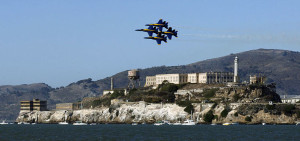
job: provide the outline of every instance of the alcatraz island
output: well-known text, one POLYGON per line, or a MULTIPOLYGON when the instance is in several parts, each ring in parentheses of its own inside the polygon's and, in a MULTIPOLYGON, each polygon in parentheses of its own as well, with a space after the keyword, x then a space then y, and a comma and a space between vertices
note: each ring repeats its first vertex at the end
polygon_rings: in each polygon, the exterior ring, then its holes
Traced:
POLYGON ((128 71, 128 77, 130 81, 127 88, 114 88, 113 81, 111 77, 111 90, 103 90, 103 95, 99 97, 86 97, 80 101, 72 103, 62 103, 56 104, 56 109, 52 110, 47 110, 47 101, 42 101, 35 99, 32 101, 21 101, 20 113, 16 120, 19 123, 67 123, 65 124, 78 122, 85 123, 116 123, 120 124, 129 123, 155 123, 159 121, 167 121, 171 123, 182 123, 187 120, 192 121, 198 124, 231 124, 235 123, 244 124, 296 124, 300 119, 300 105, 297 103, 290 104, 291 101, 281 100, 280 96, 276 93, 276 83, 266 84, 267 76, 258 75, 249 77, 249 81, 240 82, 238 72, 238 57, 233 58, 234 72, 208 72, 181 74, 157 74, 154 76, 147 76, 144 87, 139 86, 139 70, 134 70, 128 71))

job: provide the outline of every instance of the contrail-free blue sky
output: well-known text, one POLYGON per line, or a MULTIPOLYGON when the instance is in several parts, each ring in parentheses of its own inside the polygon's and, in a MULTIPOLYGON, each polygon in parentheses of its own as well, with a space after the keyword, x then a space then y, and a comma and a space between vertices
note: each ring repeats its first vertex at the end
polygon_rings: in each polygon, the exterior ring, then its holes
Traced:
POLYGON ((226 55, 260 48, 277 49, 300 51, 300 2, 296 0, 277 1, 273 0, 218 0, 189 0, 185 1, 179 0, 153 0, 149 1, 133 0, 30 0, 24 1, 20 0, 8 1, 1 0, 0 6, 0 85, 12 85, 44 82, 54 87, 64 86, 79 80, 89 78, 96 80, 107 77, 124 70, 164 65, 169 66, 189 64, 194 62, 226 55), (179 31, 179 38, 175 38, 159 46, 152 40, 145 40, 147 33, 133 31, 136 29, 145 28, 144 24, 155 23, 161 18, 168 21, 171 26, 179 31))

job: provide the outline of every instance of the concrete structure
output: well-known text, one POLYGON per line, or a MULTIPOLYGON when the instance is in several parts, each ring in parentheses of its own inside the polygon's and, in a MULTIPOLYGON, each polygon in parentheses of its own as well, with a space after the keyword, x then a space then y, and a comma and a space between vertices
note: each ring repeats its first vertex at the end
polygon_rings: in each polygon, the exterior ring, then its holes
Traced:
POLYGON ((234 80, 233 81, 234 74, 229 72, 208 72, 204 73, 199 73, 198 78, 199 79, 198 82, 201 83, 211 84, 220 83, 224 83, 233 82, 234 80))
POLYGON ((187 82, 190 83, 198 83, 198 73, 190 73, 186 75, 188 75, 188 77, 187 82))
POLYGON ((187 76, 189 75, 185 74, 160 74, 156 75, 156 85, 162 84, 162 82, 167 81, 170 83, 178 84, 187 83, 187 76))
POLYGON ((226 83, 233 82, 234 76, 234 74, 229 72, 207 72, 205 73, 198 73, 180 74, 159 74, 155 76, 147 76, 146 78, 145 87, 148 86, 159 86, 157 85, 162 84, 163 81, 167 81, 170 83, 178 84, 189 83, 202 83, 209 84, 222 83, 226 83))
POLYGON ((234 62, 234 81, 232 82, 237 83, 239 82, 238 71, 238 58, 236 55, 234 62))
POLYGON ((56 104, 56 110, 74 110, 75 108, 73 107, 75 107, 73 103, 58 103, 60 104, 56 104))
POLYGON ((113 78, 112 76, 111 78, 111 90, 113 90, 114 89, 113 78))
POLYGON ((186 97, 190 98, 186 100, 190 100, 191 97, 193 97, 193 93, 202 93, 203 91, 203 89, 190 89, 188 90, 178 90, 174 93, 176 101, 177 99, 181 99, 186 97))
POLYGON ((47 101, 41 101, 38 99, 34 99, 31 101, 20 101, 20 110, 23 111, 46 111, 47 109, 47 101))
POLYGON ((153 86, 155 87, 162 83, 162 82, 166 80, 167 81, 170 83, 178 84, 187 83, 203 83, 207 84, 222 83, 239 83, 238 70, 238 57, 235 57, 234 64, 234 73, 230 72, 211 72, 199 73, 179 74, 158 74, 154 76, 146 76, 145 88, 147 86, 153 86))
POLYGON ((283 98, 281 98, 282 103, 289 103, 294 104, 300 101, 300 95, 284 95, 283 98))
POLYGON ((264 84, 264 83, 266 79, 266 77, 264 76, 255 76, 257 75, 251 76, 250 74, 250 84, 256 84, 261 83, 259 84, 264 84))
POLYGON ((128 71, 128 77, 130 81, 128 85, 129 90, 130 88, 134 88, 136 86, 134 85, 138 83, 139 87, 140 86, 139 77, 140 79, 139 71, 135 69, 128 71))
POLYGON ((146 78, 145 87, 150 86, 155 86, 156 84, 156 76, 146 76, 146 78))
POLYGON ((102 95, 112 94, 114 91, 115 90, 103 90, 103 94, 102 95))

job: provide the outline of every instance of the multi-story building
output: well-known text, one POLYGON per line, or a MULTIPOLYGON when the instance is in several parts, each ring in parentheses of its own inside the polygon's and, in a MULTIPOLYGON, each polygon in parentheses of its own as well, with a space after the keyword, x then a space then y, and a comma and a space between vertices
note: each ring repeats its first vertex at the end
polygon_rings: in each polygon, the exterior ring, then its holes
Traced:
POLYGON ((251 76, 250 74, 250 84, 259 84, 257 83, 263 84, 265 82, 266 78, 265 76, 255 76, 257 75, 251 76))
POLYGON ((163 81, 167 81, 170 83, 178 84, 187 83, 203 83, 207 84, 224 83, 233 82, 234 80, 234 73, 228 72, 206 72, 204 73, 198 73, 180 74, 159 74, 155 76, 147 76, 146 79, 145 86, 156 86, 160 84, 162 84, 163 81))
POLYGON ((38 99, 34 99, 31 101, 21 101, 20 104, 21 102, 20 110, 25 111, 46 111, 47 109, 47 101, 41 101, 38 99))
POLYGON ((196 73, 190 73, 186 75, 188 75, 188 77, 187 82, 190 83, 198 83, 198 75, 200 74, 196 73))
POLYGON ((163 81, 167 81, 170 83, 178 84, 187 83, 203 83, 207 84, 228 83, 232 83, 236 84, 239 83, 238 68, 238 57, 235 57, 234 62, 234 72, 211 72, 199 73, 179 74, 160 74, 153 76, 147 76, 145 86, 156 86, 160 84, 162 84, 163 81))
POLYGON ((153 86, 156 85, 156 76, 146 76, 146 78, 145 87, 149 86, 153 86))
POLYGON ((198 80, 199 78, 198 82, 201 83, 211 84, 220 83, 224 83, 233 82, 234 80, 234 73, 228 72, 207 72, 205 73, 199 73, 198 80))
POLYGON ((165 81, 169 81, 167 82, 177 84, 187 83, 187 74, 159 74, 155 76, 157 78, 155 78, 156 80, 156 84, 154 85, 158 85, 161 84, 165 81))

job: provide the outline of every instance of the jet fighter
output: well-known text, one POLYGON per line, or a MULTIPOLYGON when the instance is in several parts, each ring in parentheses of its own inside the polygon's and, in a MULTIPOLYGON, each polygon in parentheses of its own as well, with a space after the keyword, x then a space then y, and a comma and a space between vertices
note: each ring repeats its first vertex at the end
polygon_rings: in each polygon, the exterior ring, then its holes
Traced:
POLYGON ((161 19, 157 22, 159 23, 153 24, 146 24, 146 26, 152 26, 150 25, 158 27, 161 32, 164 26, 167 30, 168 26, 168 22, 164 21, 161 19))
POLYGON ((160 45, 161 45, 161 41, 165 41, 163 42, 167 43, 167 38, 164 34, 164 36, 161 35, 161 33, 158 33, 156 37, 150 37, 152 36, 147 37, 143 37, 146 39, 151 39, 156 40, 157 44, 160 45))
POLYGON ((147 32, 149 36, 153 37, 152 36, 154 32, 155 33, 157 34, 158 33, 158 29, 155 27, 152 26, 154 25, 150 25, 148 29, 138 29, 134 31, 140 31, 147 32))
POLYGON ((177 32, 179 32, 174 30, 176 29, 172 30, 172 27, 169 27, 167 31, 163 32, 162 31, 158 32, 166 35, 167 35, 167 36, 169 39, 170 41, 172 39, 172 35, 176 37, 177 38, 178 38, 177 33, 177 32))

